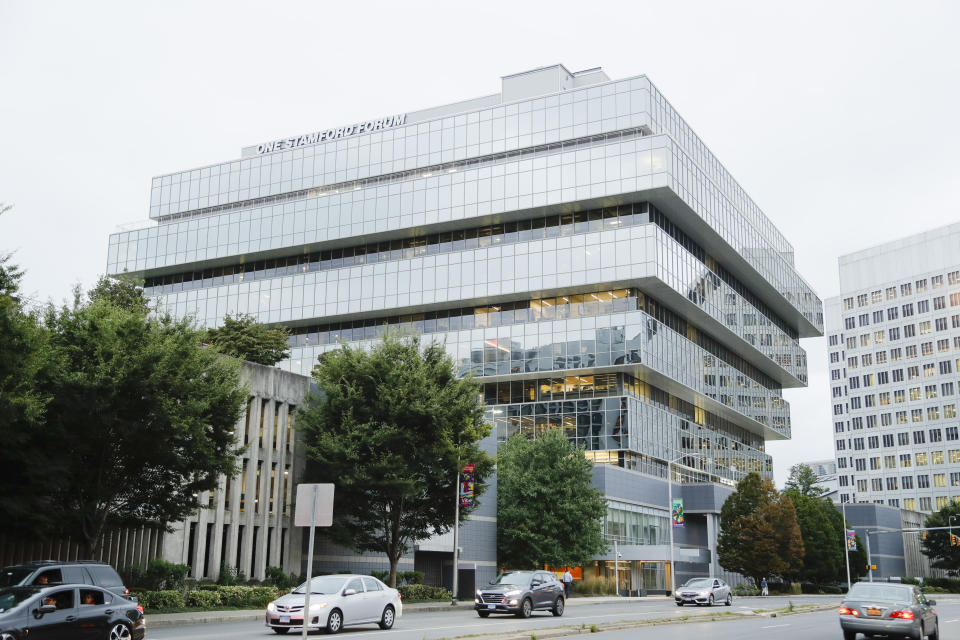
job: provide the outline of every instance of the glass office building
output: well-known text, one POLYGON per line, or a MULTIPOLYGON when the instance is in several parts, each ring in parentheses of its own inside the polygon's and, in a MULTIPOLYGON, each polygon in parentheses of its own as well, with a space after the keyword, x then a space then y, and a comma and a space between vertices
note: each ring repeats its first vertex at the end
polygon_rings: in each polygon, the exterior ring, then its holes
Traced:
POLYGON ((960 224, 954 224, 839 257, 841 294, 826 301, 828 347, 835 453, 841 502, 871 502, 926 513, 960 501, 960 420, 956 414, 960 381, 960 240, 960 224))
MULTIPOLYGON (((782 389, 806 385, 806 356, 799 339, 822 334, 822 304, 794 267, 792 246, 645 76, 611 81, 600 68, 573 73, 558 65, 504 77, 499 94, 260 143, 243 149, 240 159, 156 177, 151 190, 149 226, 110 236, 108 272, 136 274, 165 311, 216 327, 227 313, 244 313, 292 328, 292 356, 281 367, 308 375, 319 354, 339 344, 374 340, 385 326, 443 341, 461 371, 479 377, 494 429, 489 448, 511 436, 560 429, 596 462, 595 481, 609 499, 606 533, 624 555, 620 578, 628 591, 657 583, 674 567, 666 551, 668 463, 673 463, 674 494, 687 500, 688 526, 678 534, 675 572, 719 571, 714 554, 719 508, 733 483, 749 471, 772 474, 765 440, 790 438, 791 424, 782 389)), ((478 581, 494 571, 496 511, 492 492, 460 536, 466 566, 476 566, 478 581)), ((422 540, 409 562, 442 576, 450 541, 422 540)), ((317 566, 373 566, 330 550, 317 566)))

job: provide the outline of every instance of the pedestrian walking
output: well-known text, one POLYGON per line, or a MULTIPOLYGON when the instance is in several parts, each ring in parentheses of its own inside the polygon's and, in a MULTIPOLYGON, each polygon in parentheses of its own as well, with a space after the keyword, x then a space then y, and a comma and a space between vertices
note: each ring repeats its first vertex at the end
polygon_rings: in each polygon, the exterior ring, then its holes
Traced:
POLYGON ((769 595, 768 584, 765 578, 762 578, 761 583, 761 595, 763 596, 767 596, 769 595))
POLYGON ((571 585, 573 581, 573 577, 571 572, 568 567, 562 577, 562 580, 564 588, 565 598, 569 598, 570 593, 571 585))

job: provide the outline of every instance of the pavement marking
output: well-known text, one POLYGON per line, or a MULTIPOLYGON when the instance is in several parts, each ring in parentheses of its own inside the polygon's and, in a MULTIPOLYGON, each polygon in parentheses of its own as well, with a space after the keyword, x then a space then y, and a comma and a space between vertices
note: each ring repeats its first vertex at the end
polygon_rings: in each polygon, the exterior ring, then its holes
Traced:
POLYGON ((960 622, 960 619, 955 619, 953 620, 949 620, 945 621, 945 623, 949 623, 960 622))
POLYGON ((789 624, 781 624, 779 625, 773 625, 761 627, 761 629, 769 629, 776 628, 792 626, 789 624))

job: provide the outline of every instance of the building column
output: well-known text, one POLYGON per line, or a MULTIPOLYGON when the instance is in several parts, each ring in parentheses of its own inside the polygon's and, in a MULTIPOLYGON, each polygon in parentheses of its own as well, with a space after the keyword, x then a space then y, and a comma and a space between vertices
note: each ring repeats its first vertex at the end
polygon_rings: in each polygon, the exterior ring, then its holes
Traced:
POLYGON ((263 402, 259 396, 254 396, 250 404, 250 414, 247 450, 247 476, 242 491, 244 498, 244 510, 240 517, 240 522, 244 527, 244 535, 241 544, 241 559, 239 569, 246 577, 253 577, 251 563, 252 557, 256 504, 256 483, 257 463, 259 459, 259 427, 261 416, 261 409, 263 402))
POLYGON ((269 565, 283 567, 283 561, 280 553, 282 533, 283 511, 283 500, 285 496, 285 488, 288 478, 284 476, 284 468, 287 460, 285 444, 289 425, 289 404, 283 403, 280 407, 277 438, 277 450, 275 454, 277 458, 276 469, 276 481, 273 490, 273 497, 274 511, 273 526, 274 530, 272 547, 269 553, 269 565))
POLYGON ((276 400, 270 399, 264 408, 263 449, 262 447, 263 464, 261 470, 261 484, 258 497, 260 508, 260 512, 257 517, 257 522, 260 527, 260 536, 258 540, 257 562, 252 577, 262 580, 265 576, 265 569, 268 564, 269 544, 271 537, 269 533, 270 519, 271 477, 273 454, 273 437, 277 419, 276 412, 278 408, 276 400))

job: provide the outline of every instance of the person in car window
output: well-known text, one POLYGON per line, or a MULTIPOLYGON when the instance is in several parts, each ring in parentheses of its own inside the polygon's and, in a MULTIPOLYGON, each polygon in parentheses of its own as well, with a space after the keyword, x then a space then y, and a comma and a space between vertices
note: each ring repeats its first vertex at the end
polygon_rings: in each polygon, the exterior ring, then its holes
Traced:
POLYGON ((46 596, 44 599, 43 604, 46 605, 57 606, 57 602, 55 598, 52 596, 46 596))
POLYGON ((33 584, 41 585, 45 585, 49 584, 49 578, 47 574, 43 573, 38 576, 33 584))
POLYGON ((83 592, 82 600, 84 605, 93 605, 97 604, 96 600, 95 595, 91 590, 83 592))

